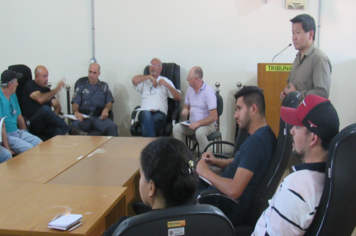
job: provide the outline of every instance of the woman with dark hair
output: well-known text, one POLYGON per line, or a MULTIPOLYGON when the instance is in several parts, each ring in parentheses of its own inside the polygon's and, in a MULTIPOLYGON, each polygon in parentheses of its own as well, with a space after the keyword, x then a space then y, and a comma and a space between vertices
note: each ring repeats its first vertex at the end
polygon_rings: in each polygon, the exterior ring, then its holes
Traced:
MULTIPOLYGON (((140 195, 143 202, 154 210, 185 205, 192 203, 196 193, 198 185, 198 178, 194 168, 194 164, 191 153, 187 146, 182 142, 173 138, 160 138, 153 141, 145 147, 141 153, 140 166, 140 176, 139 187, 140 195)), ((108 230, 104 232, 104 236, 111 236, 119 225, 129 217, 121 217, 118 222, 110 226, 108 230)))

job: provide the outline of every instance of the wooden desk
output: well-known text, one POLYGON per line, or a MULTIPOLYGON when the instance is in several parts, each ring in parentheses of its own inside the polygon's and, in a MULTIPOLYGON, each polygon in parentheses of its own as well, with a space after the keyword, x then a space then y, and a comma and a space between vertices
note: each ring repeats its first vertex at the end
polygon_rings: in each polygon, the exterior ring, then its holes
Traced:
MULTIPOLYGON (((116 187, 86 186, 78 186, 42 184, 42 185, 34 189, 28 195, 23 195, 20 200, 16 199, 16 204, 12 204, 8 209, 0 211, 0 235, 68 235, 68 231, 60 231, 47 228, 48 222, 59 213, 63 213, 69 211, 74 214, 83 214, 82 224, 84 224, 73 231, 69 234, 82 235, 101 235, 104 229, 119 219, 119 217, 127 213, 125 196, 126 188, 116 187)), ((26 191, 31 188, 30 184, 26 183, 20 183, 26 191)), ((5 198, 2 203, 6 203, 5 198)))
POLYGON ((81 160, 81 158, 85 156, 109 140, 109 137, 101 136, 72 136, 67 135, 63 136, 57 136, 15 157, 0 165, 0 180, 6 180, 39 183, 45 183, 68 168, 81 160))
POLYGON ((126 198, 127 204, 135 197, 137 189, 139 177, 139 159, 142 149, 156 138, 126 137, 114 137, 86 157, 82 160, 48 182, 50 184, 64 184, 81 185, 104 186, 123 186, 128 188, 126 198))

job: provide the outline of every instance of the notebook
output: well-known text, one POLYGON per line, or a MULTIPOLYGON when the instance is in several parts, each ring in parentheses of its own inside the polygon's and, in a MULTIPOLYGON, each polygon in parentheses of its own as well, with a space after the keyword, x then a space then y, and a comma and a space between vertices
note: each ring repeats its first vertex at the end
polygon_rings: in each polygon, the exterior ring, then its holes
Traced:
POLYGON ((66 230, 72 226, 80 222, 82 218, 82 215, 80 214, 67 214, 69 215, 64 215, 48 223, 48 228, 56 229, 61 230, 66 230))

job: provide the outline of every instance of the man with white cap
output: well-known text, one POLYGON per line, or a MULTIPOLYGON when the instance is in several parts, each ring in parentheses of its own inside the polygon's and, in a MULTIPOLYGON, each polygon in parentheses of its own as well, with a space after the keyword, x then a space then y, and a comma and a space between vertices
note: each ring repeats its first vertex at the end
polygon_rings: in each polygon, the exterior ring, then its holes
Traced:
POLYGON ((281 117, 285 122, 295 126, 290 130, 293 137, 293 153, 299 157, 304 157, 305 163, 297 165, 293 167, 294 172, 285 178, 281 183, 274 196, 269 202, 269 206, 261 215, 255 227, 255 232, 251 235, 286 235, 290 236, 297 235, 303 235, 310 225, 314 217, 319 204, 323 189, 326 166, 326 161, 330 144, 332 140, 339 131, 339 120, 337 112, 328 99, 315 95, 307 95, 297 109, 284 107, 281 108, 281 117))
POLYGON ((17 73, 12 70, 5 70, 1 75, 0 107, 0 117, 6 117, 5 122, 4 120, 5 126, 4 133, 6 130, 6 135, 3 135, 3 144, 5 148, 17 154, 19 154, 43 142, 42 140, 35 136, 31 134, 27 131, 26 125, 20 109, 16 94, 15 94, 18 84, 17 80, 22 77, 22 73, 17 73))

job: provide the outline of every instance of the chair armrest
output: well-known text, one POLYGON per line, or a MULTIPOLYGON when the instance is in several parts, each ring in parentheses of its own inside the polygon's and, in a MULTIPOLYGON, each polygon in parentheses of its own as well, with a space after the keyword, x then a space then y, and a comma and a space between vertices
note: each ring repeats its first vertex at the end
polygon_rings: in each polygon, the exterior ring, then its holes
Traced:
POLYGON ((229 145, 233 147, 235 146, 235 144, 227 141, 212 141, 214 142, 210 142, 204 150, 203 152, 206 152, 211 145, 220 144, 224 144, 229 145))
POLYGON ((172 113, 172 125, 174 126, 177 121, 178 123, 180 119, 179 118, 181 109, 182 108, 178 107, 174 109, 172 113))
POLYGON ((134 111, 139 108, 140 108, 140 106, 136 106, 132 112, 131 117, 131 125, 135 122, 135 118, 136 118, 137 111, 134 111))
POLYGON ((211 188, 213 189, 210 189, 203 191, 198 195, 197 199, 197 203, 200 203, 200 200, 203 200, 205 198, 215 196, 215 197, 219 197, 227 199, 236 203, 236 204, 240 204, 238 198, 237 200, 230 197, 223 193, 217 189, 215 188, 211 188))

